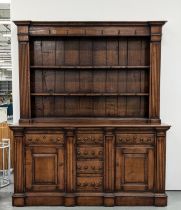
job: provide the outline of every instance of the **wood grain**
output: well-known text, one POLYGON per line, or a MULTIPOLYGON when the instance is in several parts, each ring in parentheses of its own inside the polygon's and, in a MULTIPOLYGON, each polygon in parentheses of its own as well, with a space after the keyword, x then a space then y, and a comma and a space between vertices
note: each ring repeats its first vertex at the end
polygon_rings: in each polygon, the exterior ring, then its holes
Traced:
POLYGON ((160 59, 162 26, 165 21, 133 22, 45 22, 16 21, 18 28, 20 83, 20 117, 19 124, 10 126, 14 133, 14 139, 15 143, 14 156, 15 185, 13 199, 13 206, 36 206, 45 205, 52 206, 99 205, 109 206, 120 205, 141 206, 148 205, 167 206, 167 196, 165 192, 166 138, 166 132, 170 126, 161 124, 159 111, 160 101, 160 59))

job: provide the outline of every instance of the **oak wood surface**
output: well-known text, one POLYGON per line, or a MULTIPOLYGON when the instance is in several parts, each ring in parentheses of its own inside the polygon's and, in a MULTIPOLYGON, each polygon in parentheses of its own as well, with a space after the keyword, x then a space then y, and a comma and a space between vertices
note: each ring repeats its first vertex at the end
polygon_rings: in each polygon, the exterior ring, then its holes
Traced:
POLYGON ((10 127, 14 131, 15 147, 15 186, 13 201, 13 206, 52 205, 74 206, 79 205, 102 205, 106 206, 123 205, 146 205, 165 206, 167 202, 167 197, 165 193, 165 177, 166 131, 171 127, 161 123, 159 110, 160 102, 160 60, 162 27, 165 21, 130 22, 49 22, 15 21, 18 27, 20 88, 21 111, 19 123, 10 127))

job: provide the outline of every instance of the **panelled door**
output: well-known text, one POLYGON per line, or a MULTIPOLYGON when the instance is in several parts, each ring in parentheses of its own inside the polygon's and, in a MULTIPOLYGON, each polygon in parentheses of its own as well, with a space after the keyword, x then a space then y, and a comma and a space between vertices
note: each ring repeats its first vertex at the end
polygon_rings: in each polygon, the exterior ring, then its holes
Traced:
POLYGON ((118 147, 116 149, 116 186, 115 186, 117 191, 149 191, 153 190, 154 180, 154 152, 153 147, 149 146, 143 146, 134 145, 130 146, 118 147))
POLYGON ((64 149, 61 147, 54 147, 38 146, 34 147, 29 146, 31 147, 26 147, 25 169, 26 185, 26 190, 29 191, 63 191, 64 189, 64 149))

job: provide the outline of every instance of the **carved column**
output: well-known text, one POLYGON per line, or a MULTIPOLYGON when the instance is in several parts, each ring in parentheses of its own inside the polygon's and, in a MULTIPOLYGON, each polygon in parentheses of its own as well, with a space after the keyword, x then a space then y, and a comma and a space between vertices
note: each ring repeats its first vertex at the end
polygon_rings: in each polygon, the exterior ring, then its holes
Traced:
POLYGON ((65 202, 65 206, 74 206, 75 204, 75 198, 74 194, 75 190, 75 186, 76 168, 76 162, 75 157, 76 159, 75 150, 75 140, 74 129, 67 129, 66 132, 66 191, 65 202))
POLYGON ((150 93, 149 100, 149 118, 150 118, 152 122, 160 122, 160 67, 161 47, 161 41, 162 29, 162 25, 166 22, 150 22, 150 31, 151 35, 150 50, 150 84, 149 88, 150 93))
POLYGON ((105 129, 104 148, 104 192, 106 193, 104 199, 104 205, 107 206, 114 206, 114 194, 113 196, 114 189, 114 185, 115 169, 114 165, 115 161, 115 150, 114 146, 115 142, 115 137, 112 128, 107 128, 105 129))
POLYGON ((24 155, 23 138, 23 128, 17 128, 14 132, 14 188, 13 201, 13 205, 16 206, 24 206, 24 168, 24 155))
POLYGON ((155 181, 155 194, 156 192, 155 201, 155 205, 158 206, 166 206, 167 204, 167 197, 165 193, 165 178, 166 160, 166 131, 164 130, 158 130, 157 128, 156 137, 156 162, 155 181))
POLYGON ((26 21, 28 22, 19 23, 18 26, 18 30, 19 50, 19 69, 20 95, 20 122, 26 121, 27 122, 30 117, 31 119, 31 108, 30 103, 31 99, 30 94, 30 58, 29 53, 30 55, 29 42, 29 26, 30 22, 26 21))

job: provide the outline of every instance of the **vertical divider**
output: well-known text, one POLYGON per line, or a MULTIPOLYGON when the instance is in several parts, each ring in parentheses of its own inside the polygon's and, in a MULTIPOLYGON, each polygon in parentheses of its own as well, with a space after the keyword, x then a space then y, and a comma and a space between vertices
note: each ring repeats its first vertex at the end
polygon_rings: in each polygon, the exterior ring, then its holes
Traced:
POLYGON ((151 22, 150 25, 151 33, 150 52, 150 84, 149 89, 150 87, 149 94, 149 117, 151 121, 151 122, 158 121, 160 122, 160 65, 161 47, 161 43, 162 25, 155 23, 151 22))
POLYGON ((107 206, 114 206, 114 193, 113 195, 114 190, 115 172, 115 138, 113 128, 105 128, 104 145, 104 192, 106 192, 106 196, 104 198, 104 205, 107 206))
POLYGON ((19 128, 14 131, 14 140, 15 144, 14 153, 14 188, 13 201, 13 205, 16 206, 24 206, 25 204, 25 197, 24 192, 25 188, 24 177, 24 145, 23 147, 24 132, 22 128, 19 128))
POLYGON ((76 179, 75 181, 76 173, 76 164, 75 145, 75 141, 74 128, 69 128, 71 129, 66 129, 66 143, 65 141, 66 146, 66 150, 65 154, 66 160, 66 189, 65 202, 65 206, 74 206, 75 204, 75 194, 74 196, 75 189, 75 185, 76 179))
POLYGON ((30 22, 28 21, 23 23, 18 27, 18 31, 19 51, 19 70, 20 86, 19 91, 20 89, 20 122, 25 121, 29 121, 29 120, 31 117, 31 109, 30 84, 30 56, 29 37, 29 26, 30 22))
POLYGON ((155 173, 155 194, 156 192, 155 199, 155 205, 158 206, 166 206, 167 204, 167 197, 165 194, 165 180, 166 162, 166 131, 162 129, 157 128, 156 137, 156 159, 155 166, 156 164, 155 173))

